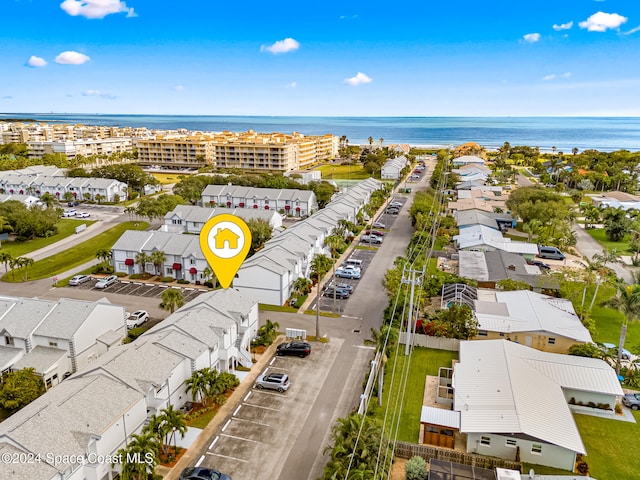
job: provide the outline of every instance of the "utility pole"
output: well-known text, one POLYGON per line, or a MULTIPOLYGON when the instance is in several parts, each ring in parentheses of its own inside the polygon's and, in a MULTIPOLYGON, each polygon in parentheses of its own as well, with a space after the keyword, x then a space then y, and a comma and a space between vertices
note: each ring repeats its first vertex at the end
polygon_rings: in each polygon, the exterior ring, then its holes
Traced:
POLYGON ((410 352, 410 346, 412 342, 412 334, 414 322, 413 321, 413 306, 415 285, 421 283, 425 272, 425 267, 421 270, 414 270, 405 268, 403 270, 403 274, 402 283, 411 285, 410 296, 410 302, 407 317, 406 339, 405 350, 405 356, 408 356, 410 352))

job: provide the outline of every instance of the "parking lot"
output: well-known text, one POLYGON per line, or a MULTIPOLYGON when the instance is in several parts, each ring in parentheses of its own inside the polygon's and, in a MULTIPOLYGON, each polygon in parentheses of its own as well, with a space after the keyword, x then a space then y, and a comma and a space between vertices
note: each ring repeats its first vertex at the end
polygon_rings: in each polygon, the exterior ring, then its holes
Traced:
MULTIPOLYGON (((362 260, 361 271, 361 277, 365 275, 366 271, 378 249, 383 246, 394 223, 398 215, 383 213, 374 220, 385 225, 384 231, 385 233, 383 243, 378 245, 370 245, 366 242, 360 242, 359 246, 368 247, 373 247, 373 249, 354 249, 349 258, 362 260)), ((347 303, 350 299, 342 299, 321 295, 319 300, 320 304, 320 311, 338 313, 344 312, 347 303)), ((347 284, 353 287, 355 292, 360 281, 356 279, 334 277, 334 279, 324 285, 324 289, 332 285, 343 284, 347 284)), ((398 196, 391 199, 390 202, 399 202, 403 204, 403 208, 407 200, 405 197, 398 196)), ((315 301, 310 308, 315 310, 315 301)), ((379 228, 373 230, 382 230, 379 228)), ((341 266, 337 264, 336 268, 341 266)))
POLYGON ((115 293, 125 295, 129 295, 138 297, 161 298, 163 292, 168 288, 178 288, 182 290, 185 303, 189 302, 201 294, 207 291, 203 289, 197 289, 193 287, 181 287, 156 284, 123 280, 116 283, 102 290, 94 288, 98 278, 96 277, 87 282, 81 284, 77 286, 70 286, 66 288, 102 291, 110 293, 115 293))
POLYGON ((250 389, 229 417, 221 421, 221 426, 216 432, 206 450, 197 461, 197 465, 216 469, 238 479, 262 478, 277 479, 283 467, 285 458, 300 435, 305 436, 301 429, 326 381, 331 367, 344 340, 334 338, 328 343, 313 343, 311 354, 307 358, 289 357, 273 357, 261 374, 274 372, 287 374, 290 378, 290 389, 284 393, 268 390, 250 389))

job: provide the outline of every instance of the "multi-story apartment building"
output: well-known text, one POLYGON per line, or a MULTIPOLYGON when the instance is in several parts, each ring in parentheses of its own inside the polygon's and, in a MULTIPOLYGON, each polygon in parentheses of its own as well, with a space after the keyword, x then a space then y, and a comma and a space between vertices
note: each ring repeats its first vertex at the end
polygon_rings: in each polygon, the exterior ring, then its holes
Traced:
POLYGON ((138 160, 140 164, 154 166, 195 167, 200 167, 214 164, 214 145, 211 136, 203 135, 159 135, 154 138, 140 139, 136 140, 136 146, 138 150, 138 160))
POLYGON ((109 155, 120 152, 131 152, 133 149, 133 143, 131 137, 121 137, 119 138, 83 139, 59 141, 31 141, 27 142, 28 154, 29 158, 36 159, 42 158, 44 154, 62 153, 71 159, 81 155, 85 157, 99 155, 109 155))
POLYGON ((143 165, 186 167, 213 165, 223 168, 236 168, 261 171, 291 171, 306 167, 314 163, 332 158, 337 154, 338 138, 331 135, 308 137, 294 132, 292 135, 276 133, 268 134, 260 134, 250 130, 246 132, 223 132, 214 134, 184 135, 174 135, 152 139, 139 139, 136 143, 138 150, 138 161, 143 165))

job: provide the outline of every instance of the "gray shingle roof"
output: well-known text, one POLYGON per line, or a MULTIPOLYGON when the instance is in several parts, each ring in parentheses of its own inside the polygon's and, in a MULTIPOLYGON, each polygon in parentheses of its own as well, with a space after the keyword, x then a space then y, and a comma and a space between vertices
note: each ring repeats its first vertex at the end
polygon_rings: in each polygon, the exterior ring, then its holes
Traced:
MULTIPOLYGON (((85 377, 71 377, 32 402, 19 412, 0 423, 0 442, 7 438, 34 453, 49 453, 62 456, 85 454, 91 437, 103 435, 116 419, 120 417, 142 398, 141 393, 116 380, 103 375, 92 375, 85 377), (95 402, 99 398, 99 408, 95 402)), ((51 467, 41 462, 31 478, 52 478, 44 476, 51 471, 51 467)), ((0 465, 0 478, 21 478, 7 475, 7 465, 0 465)), ((54 466, 61 472, 72 465, 63 462, 54 466)))
POLYGON ((49 371, 55 364, 59 362, 67 356, 67 352, 63 349, 41 346, 37 346, 22 357, 19 361, 14 364, 13 369, 16 370, 21 370, 25 368, 34 368, 35 372, 39 374, 43 374, 49 371))
POLYGON ((40 323, 45 316, 57 305, 57 302, 36 299, 18 298, 4 298, 0 300, 0 332, 5 331, 15 338, 27 338, 40 323))

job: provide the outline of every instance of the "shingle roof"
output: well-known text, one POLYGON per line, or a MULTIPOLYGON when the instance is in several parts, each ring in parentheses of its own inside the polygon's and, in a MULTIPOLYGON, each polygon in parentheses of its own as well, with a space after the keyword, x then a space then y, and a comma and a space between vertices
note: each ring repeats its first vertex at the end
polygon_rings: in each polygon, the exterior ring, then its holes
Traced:
MULTIPOLYGON (((91 437, 99 437, 108 430, 116 419, 120 417, 142 398, 142 394, 119 381, 103 375, 91 375, 84 377, 71 377, 32 402, 19 412, 0 423, 0 442, 7 438, 34 453, 49 453, 60 456, 85 455, 91 437), (96 407, 96 399, 100 399, 99 408, 96 407)), ((31 479, 49 479, 46 474, 51 472, 51 466, 41 462, 35 472, 20 471, 20 475, 31 473, 31 479)), ((54 466, 62 472, 72 465, 63 462, 54 466)), ((0 470, 1 478, 28 478, 8 476, 4 465, 0 470)))
POLYGON ((34 368, 35 372, 39 374, 43 374, 47 372, 58 362, 67 356, 67 351, 62 349, 42 346, 37 346, 26 354, 17 362, 11 367, 15 370, 21 370, 25 368, 34 368))

